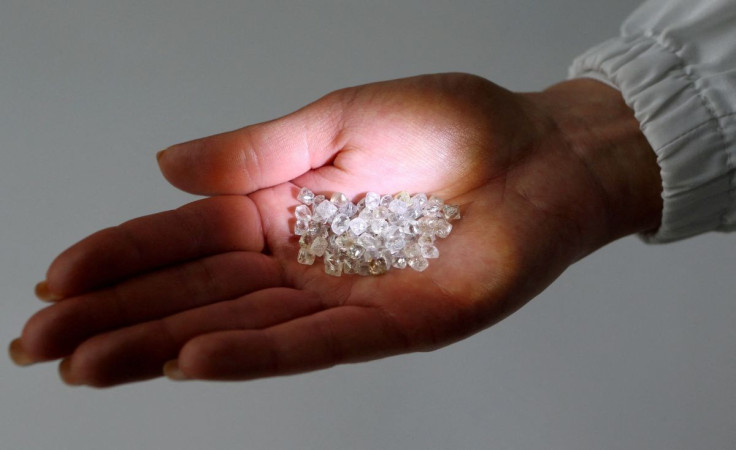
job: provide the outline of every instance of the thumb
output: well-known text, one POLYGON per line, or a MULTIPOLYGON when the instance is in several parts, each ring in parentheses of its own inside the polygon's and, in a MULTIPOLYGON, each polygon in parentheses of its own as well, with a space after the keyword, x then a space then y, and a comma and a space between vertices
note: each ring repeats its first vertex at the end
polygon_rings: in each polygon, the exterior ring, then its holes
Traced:
POLYGON ((342 146, 339 140, 344 104, 341 93, 333 93, 287 116, 268 122, 252 125, 236 130, 194 140, 169 147, 157 154, 158 163, 165 178, 175 187, 194 194, 206 195, 227 194, 246 194, 291 180, 328 162, 342 146))

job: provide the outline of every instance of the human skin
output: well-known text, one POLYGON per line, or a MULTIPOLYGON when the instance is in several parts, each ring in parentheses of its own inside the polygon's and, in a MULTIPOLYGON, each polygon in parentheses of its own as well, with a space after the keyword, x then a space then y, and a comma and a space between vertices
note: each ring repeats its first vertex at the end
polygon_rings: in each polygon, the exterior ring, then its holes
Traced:
POLYGON ((658 228, 661 211, 661 181, 656 159, 631 111, 615 89, 593 80, 570 80, 538 93, 512 93, 478 76, 440 73, 338 90, 284 118, 169 147, 157 156, 163 174, 176 188, 209 196, 174 210, 140 218, 96 233, 69 248, 54 260, 36 295, 53 303, 30 318, 9 351, 19 365, 60 360, 60 375, 68 384, 104 387, 168 375, 171 379, 243 380, 302 372, 408 352, 433 350, 479 332, 511 314, 542 291, 571 264, 619 237, 658 228), (424 272, 396 269, 378 277, 326 276, 322 267, 297 264, 298 245, 291 231, 297 192, 302 185, 322 194, 339 191, 355 198, 366 192, 429 192, 461 207, 462 216, 450 237, 438 243, 441 254, 424 272))

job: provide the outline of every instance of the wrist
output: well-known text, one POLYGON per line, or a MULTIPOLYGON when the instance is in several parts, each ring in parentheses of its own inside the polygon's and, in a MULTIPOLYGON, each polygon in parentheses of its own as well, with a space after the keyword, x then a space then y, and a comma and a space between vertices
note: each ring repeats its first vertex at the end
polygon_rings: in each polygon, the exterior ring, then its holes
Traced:
POLYGON ((582 250, 586 254, 607 243, 629 234, 654 230, 659 226, 662 209, 662 182, 655 154, 642 132, 632 110, 625 104, 619 91, 603 83, 588 79, 576 79, 557 84, 538 94, 533 94, 533 98, 552 120, 556 131, 569 149, 576 154, 588 171, 599 192, 600 217, 579 217, 580 229, 593 229, 592 248, 582 250))

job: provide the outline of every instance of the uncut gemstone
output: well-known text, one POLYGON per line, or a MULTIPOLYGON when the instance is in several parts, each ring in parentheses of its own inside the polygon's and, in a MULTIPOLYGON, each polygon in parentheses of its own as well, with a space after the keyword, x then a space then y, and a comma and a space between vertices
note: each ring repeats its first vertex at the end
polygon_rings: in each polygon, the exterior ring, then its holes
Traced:
POLYGON ((428 234, 423 234, 425 235, 422 235, 418 238, 417 243, 421 246, 433 245, 434 241, 434 237, 428 234))
POLYGON ((423 257, 429 259, 438 258, 439 256, 439 250, 433 245, 425 245, 420 247, 421 249, 421 253, 423 257))
POLYGON ((411 258, 408 261, 408 265, 413 269, 420 272, 425 270, 428 267, 429 263, 424 257, 420 256, 419 257, 411 258))
POLYGON ((378 207, 380 203, 381 199, 380 195, 374 192, 367 192, 365 198, 364 197, 365 203, 365 208, 369 210, 372 210, 378 207))
POLYGON ((319 236, 315 238, 310 247, 310 252, 316 256, 322 257, 327 249, 328 245, 328 240, 323 237, 319 236))
POLYGON ((343 214, 337 214, 334 218, 332 222, 331 228, 334 233, 340 235, 349 229, 350 220, 347 215, 343 214))
POLYGON ((308 228, 307 233, 313 236, 320 236, 327 237, 328 231, 327 227, 323 224, 315 221, 311 221, 308 228))
POLYGON ((326 197, 323 195, 316 195, 313 200, 312 202, 313 208, 315 208, 321 203, 326 200, 326 197))
POLYGON ((386 246, 388 250, 392 253, 397 253, 403 249, 405 245, 405 242, 403 238, 395 238, 393 239, 388 239, 386 242, 386 246))
POLYGON ((444 239, 449 235, 453 227, 452 224, 444 220, 438 220, 435 225, 435 234, 439 237, 444 239))
POLYGON ((314 193, 306 187, 302 187, 297 196, 298 200, 306 205, 310 205, 312 204, 315 197, 314 193))
POLYGON ((325 222, 330 220, 337 212, 338 208, 331 202, 327 201, 322 201, 315 209, 314 214, 319 217, 325 222))
POLYGON ((305 248, 300 248, 297 260, 300 264, 311 265, 314 263, 315 259, 315 255, 311 253, 305 248))
POLYGON ((358 206, 351 202, 347 202, 343 205, 338 207, 338 212, 342 214, 344 214, 350 218, 351 217, 358 213, 358 206))
POLYGON ((407 191, 402 191, 397 194, 396 193, 395 199, 399 200, 408 205, 409 204, 411 203, 411 198, 407 191))
POLYGON ((375 248, 376 244, 376 238, 367 233, 363 233, 358 239, 358 243, 363 247, 367 249, 375 248))
POLYGON ((294 234, 297 235, 301 235, 306 234, 309 226, 309 222, 302 220, 297 220, 295 224, 294 230, 294 234))
POLYGON ((338 259, 337 255, 329 253, 325 253, 324 258, 325 272, 329 275, 335 276, 337 277, 341 276, 343 263, 338 259))
POLYGON ((302 235, 301 236, 299 242, 301 248, 309 248, 314 239, 314 236, 306 233, 302 235))
POLYGON ((434 234, 435 230, 435 219, 428 217, 423 217, 418 220, 418 229, 421 234, 434 234))
POLYGON ((427 217, 440 217, 443 213, 442 211, 444 206, 442 200, 432 195, 427 202, 424 207, 424 215, 427 217))
POLYGON ((338 236, 336 235, 332 234, 327 238, 328 246, 327 251, 329 251, 333 253, 338 249, 337 240, 342 236, 338 236))
POLYGON ((384 233, 384 232, 388 227, 389 226, 387 222, 383 219, 373 219, 370 223, 370 227, 373 234, 380 235, 384 233))
POLYGON ((390 267, 387 261, 383 258, 377 258, 379 259, 372 260, 369 264, 369 271, 371 275, 379 275, 387 272, 390 267))
POLYGON ((311 212, 308 206, 304 205, 300 205, 296 207, 295 211, 295 215, 297 219, 298 220, 309 221, 311 218, 311 212))
POLYGON ((359 262, 355 260, 348 258, 343 260, 342 259, 343 267, 343 273, 346 274, 357 274, 358 272, 358 266, 359 262))
POLYGON ((373 220, 373 210, 366 209, 362 209, 358 214, 358 217, 368 222, 372 220, 373 220))
POLYGON ((421 248, 416 243, 408 245, 404 248, 404 253, 407 258, 412 259, 416 257, 420 257, 421 255, 421 248))
POLYGON ((365 248, 359 245, 353 245, 347 249, 346 253, 348 257, 352 260, 361 260, 366 251, 365 248))
POLYGON ((369 263, 362 261, 357 264, 357 273, 362 276, 366 276, 370 275, 369 264, 369 263))
POLYGON ((359 236, 366 231, 368 227, 368 223, 362 218, 358 217, 351 220, 349 225, 351 232, 357 236, 359 236))
POLYGON ((337 250, 342 251, 346 251, 353 246, 355 242, 350 236, 346 235, 340 235, 335 239, 335 243, 337 247, 337 250))
POLYGON ((381 207, 388 208, 389 204, 393 201, 393 197, 392 196, 387 194, 381 197, 379 206, 381 207))
POLYGON ((392 266, 399 269, 403 269, 406 268, 407 264, 407 260, 405 256, 399 256, 394 259, 392 266))
POLYGON ((426 194, 422 193, 418 193, 412 197, 412 204, 420 210, 424 207, 428 200, 426 194))
POLYGON ((443 213, 446 220, 455 220, 460 219, 460 215, 459 208, 457 205, 444 205, 443 209, 443 213))
POLYGON ((344 205, 348 202, 346 195, 340 192, 334 192, 330 200, 333 204, 339 208, 340 207, 344 205))
POLYGON ((408 207, 407 203, 399 199, 393 199, 388 206, 388 209, 392 212, 398 215, 402 215, 407 212, 408 207))

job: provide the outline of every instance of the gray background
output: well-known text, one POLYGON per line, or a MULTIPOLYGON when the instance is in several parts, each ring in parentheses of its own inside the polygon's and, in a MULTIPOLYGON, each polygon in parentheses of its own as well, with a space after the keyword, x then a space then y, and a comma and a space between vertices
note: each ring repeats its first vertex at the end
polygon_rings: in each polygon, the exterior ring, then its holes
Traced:
MULTIPOLYGON (((633 237, 616 242, 575 265, 539 297, 506 321, 465 341, 433 353, 409 355, 298 376, 236 384, 150 382, 101 391, 66 387, 57 379, 55 363, 17 369, 5 358, 0 359, 0 448, 5 449, 524 449, 733 449, 736 445, 736 320, 734 236, 713 234, 666 246, 647 246, 633 237)), ((70 244, 96 230, 136 216, 171 208, 193 199, 167 185, 157 171, 155 151, 177 142, 280 116, 338 87, 427 72, 462 71, 477 73, 515 90, 537 90, 564 78, 569 61, 586 48, 610 36, 638 1, 571 0, 417 1, 354 2, 3 0, 0 4, 0 278, 3 290, 0 338, 6 343, 17 336, 25 319, 42 306, 31 293, 52 258, 70 244)))

